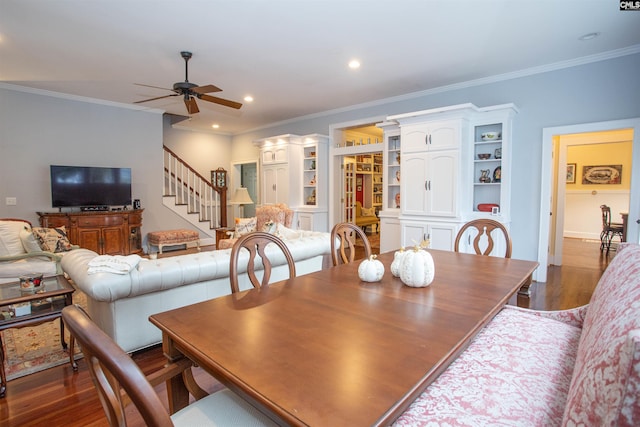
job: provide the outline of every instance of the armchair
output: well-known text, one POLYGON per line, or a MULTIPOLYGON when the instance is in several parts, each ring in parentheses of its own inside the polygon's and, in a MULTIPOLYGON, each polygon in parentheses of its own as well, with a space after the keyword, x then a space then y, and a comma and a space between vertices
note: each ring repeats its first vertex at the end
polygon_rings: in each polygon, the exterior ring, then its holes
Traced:
MULTIPOLYGON (((264 225, 270 221, 276 224, 281 224, 288 228, 290 228, 293 221, 293 214, 295 213, 284 204, 277 204, 273 205, 265 205, 261 206, 256 209, 256 225, 255 230, 248 230, 248 232, 253 231, 264 231, 264 225)), ((232 248, 234 244, 240 236, 235 236, 234 232, 230 232, 230 238, 219 240, 219 246, 215 249, 227 249, 232 248)))
MULTIPOLYGON (((356 225, 362 228, 366 232, 367 226, 372 225, 372 229, 375 224, 375 232, 378 233, 379 219, 374 212, 366 212, 368 213, 363 212, 363 208, 361 203, 358 201, 356 201, 355 216, 356 225)), ((368 210, 372 210, 371 208, 368 210)))
POLYGON ((2 218, 0 222, 0 283, 15 281, 22 275, 33 273, 42 273, 49 276, 63 273, 60 266, 61 254, 48 251, 43 251, 33 236, 31 222, 22 219, 2 218))

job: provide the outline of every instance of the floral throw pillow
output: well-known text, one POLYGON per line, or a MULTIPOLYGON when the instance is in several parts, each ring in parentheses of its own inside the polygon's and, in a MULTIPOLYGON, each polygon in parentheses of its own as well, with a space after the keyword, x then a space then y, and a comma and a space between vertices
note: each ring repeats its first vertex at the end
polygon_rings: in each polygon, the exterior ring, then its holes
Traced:
POLYGON ((235 229, 234 238, 238 238, 246 234, 256 231, 257 224, 256 217, 250 218, 235 218, 235 229))
POLYGON ((42 249, 42 250, 56 253, 69 251, 73 248, 67 236, 65 226, 55 228, 50 228, 34 227, 32 230, 35 238, 42 249))

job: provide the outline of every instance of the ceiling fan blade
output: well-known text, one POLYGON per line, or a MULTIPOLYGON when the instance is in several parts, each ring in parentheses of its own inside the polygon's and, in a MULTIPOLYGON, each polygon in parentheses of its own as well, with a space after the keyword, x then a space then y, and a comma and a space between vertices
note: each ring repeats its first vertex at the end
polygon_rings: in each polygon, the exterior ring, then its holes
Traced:
POLYGON ((197 105, 196 101, 194 97, 189 97, 189 98, 184 100, 187 110, 189 114, 194 114, 199 112, 199 109, 197 105))
POLYGON ((167 90, 171 91, 173 89, 149 85, 144 84, 134 83, 134 85, 136 85, 146 87, 158 89, 167 90))
POLYGON ((139 101, 132 102, 134 103, 134 104, 147 102, 160 99, 179 95, 174 93, 175 94, 166 95, 158 97, 156 97, 139 101))
POLYGON ((219 92, 223 90, 213 85, 209 84, 209 85, 200 86, 191 88, 191 92, 192 91, 198 94, 204 94, 214 92, 219 92))
POLYGON ((240 109, 242 106, 242 104, 237 102, 232 101, 216 97, 204 94, 198 96, 200 99, 214 103, 229 107, 236 109, 240 109))

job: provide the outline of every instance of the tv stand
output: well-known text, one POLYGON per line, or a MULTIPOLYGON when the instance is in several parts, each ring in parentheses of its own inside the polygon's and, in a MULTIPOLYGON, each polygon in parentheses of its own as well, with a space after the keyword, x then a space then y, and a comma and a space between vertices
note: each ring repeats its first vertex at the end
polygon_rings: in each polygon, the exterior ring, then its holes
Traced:
POLYGON ((38 212, 41 226, 51 228, 65 226, 70 243, 96 252, 101 255, 125 255, 142 253, 142 234, 141 230, 143 209, 135 210, 107 211, 57 212, 38 212))

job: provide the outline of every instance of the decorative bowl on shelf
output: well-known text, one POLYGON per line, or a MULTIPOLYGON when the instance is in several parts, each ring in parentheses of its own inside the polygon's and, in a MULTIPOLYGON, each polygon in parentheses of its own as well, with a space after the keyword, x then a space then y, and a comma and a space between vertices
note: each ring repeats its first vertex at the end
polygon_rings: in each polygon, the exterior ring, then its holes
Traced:
POLYGON ((491 156, 491 154, 489 153, 481 153, 477 155, 480 160, 486 160, 490 158, 491 156))
POLYGON ((490 140, 497 140, 500 136, 501 135, 497 132, 485 132, 481 134, 482 141, 483 140, 487 141, 490 140))

